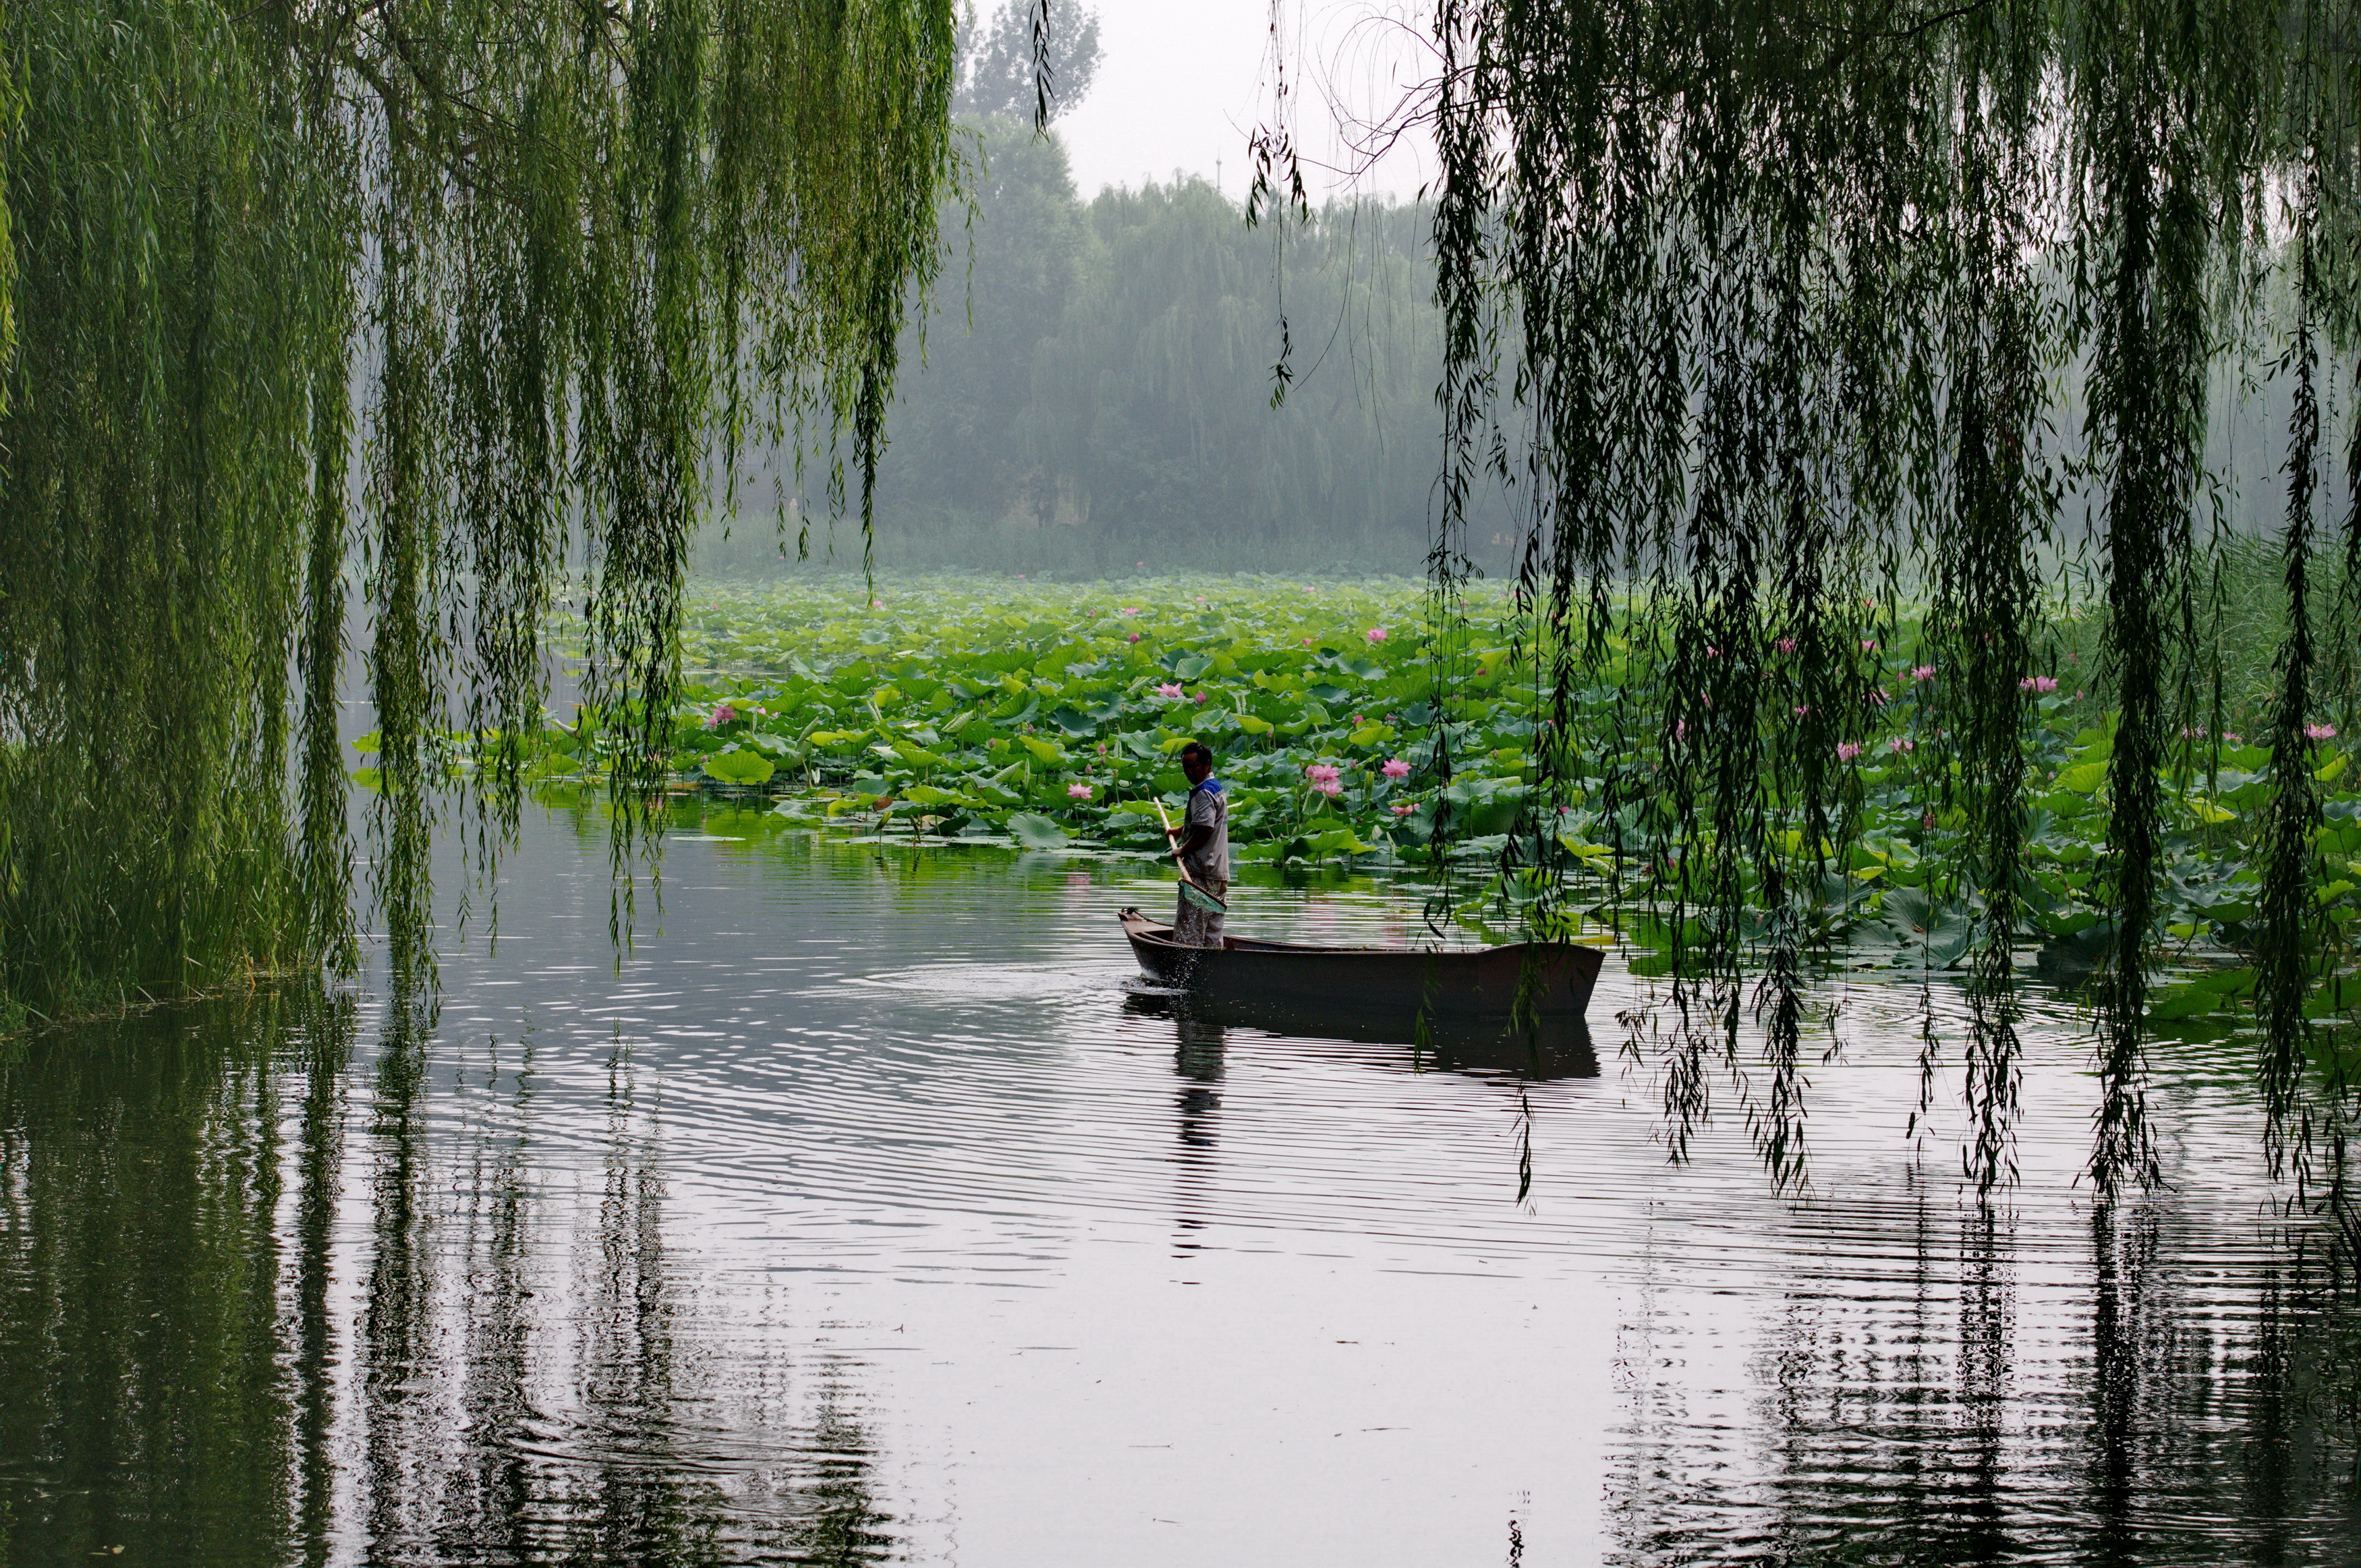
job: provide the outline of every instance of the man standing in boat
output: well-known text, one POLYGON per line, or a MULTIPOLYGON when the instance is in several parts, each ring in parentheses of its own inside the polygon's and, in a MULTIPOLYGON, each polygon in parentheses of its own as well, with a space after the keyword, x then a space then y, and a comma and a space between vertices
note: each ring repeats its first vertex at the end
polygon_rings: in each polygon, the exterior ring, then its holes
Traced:
MULTIPOLYGON (((1224 784, 1213 775, 1213 754, 1204 743, 1191 740, 1180 751, 1180 767, 1191 785, 1176 846, 1183 874, 1215 899, 1225 901, 1229 884, 1230 861, 1224 784)), ((1185 894, 1179 898, 1172 940, 1185 946, 1219 948, 1223 941, 1223 916, 1196 906, 1185 894)))

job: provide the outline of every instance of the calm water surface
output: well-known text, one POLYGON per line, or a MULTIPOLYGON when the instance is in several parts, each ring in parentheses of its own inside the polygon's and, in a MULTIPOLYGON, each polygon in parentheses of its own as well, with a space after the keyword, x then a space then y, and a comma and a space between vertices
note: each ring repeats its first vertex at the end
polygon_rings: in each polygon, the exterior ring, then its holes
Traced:
MULTIPOLYGON (((2072 1182, 2087 1146, 2086 1048, 2067 1003, 2036 998, 2016 1194, 1995 1214, 1961 1201, 1954 1122, 1907 1136, 1922 1026, 1960 1034, 1956 993, 1862 973, 1840 989, 1842 1055, 1813 1070, 1813 1193, 1774 1200, 1727 1113, 1682 1169, 1665 1164, 1653 1074, 1622 1057, 1617 1015, 1646 994, 1611 961, 1590 1014, 1598 1038, 1531 1072, 1465 1049, 1438 1067, 1399 1043, 1313 1037, 1179 1015, 1133 992, 1114 911, 1169 903, 1170 883, 1127 862, 836 843, 717 813, 669 843, 663 921, 618 972, 609 946, 606 845, 597 825, 535 809, 504 873, 498 946, 454 931, 438 1018, 416 1025, 368 987, 339 1008, 269 996, 39 1038, 0 1061, 0 1563, 864 1563, 1061 1565, 2361 1563, 2347 1330, 2298 1290, 2268 1226, 2252 1100, 2220 1047, 2161 1050, 2154 1091, 2173 1189, 2110 1214, 2072 1182)), ((1234 926, 1272 934, 1407 937, 1420 894, 1360 883, 1242 889, 1234 926)))

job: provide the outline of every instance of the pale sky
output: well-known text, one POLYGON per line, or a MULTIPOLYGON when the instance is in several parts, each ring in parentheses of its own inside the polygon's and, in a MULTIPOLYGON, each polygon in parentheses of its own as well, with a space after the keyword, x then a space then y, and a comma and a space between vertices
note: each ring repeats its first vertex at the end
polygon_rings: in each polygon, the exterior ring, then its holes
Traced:
MULTIPOLYGON (((1084 0, 1100 15, 1103 61, 1088 98, 1057 122, 1070 150, 1078 192, 1086 199, 1104 185, 1168 179, 1175 170, 1215 177, 1232 200, 1243 200, 1249 177, 1247 138, 1273 112, 1270 0, 1084 0)), ((1306 159, 1342 168, 1355 159, 1337 125, 1337 110, 1367 122, 1391 114, 1410 88, 1432 74, 1433 57, 1421 28, 1432 6, 1392 0, 1281 0, 1280 14, 1297 141, 1306 159)), ((1359 180, 1358 189, 1408 198, 1433 171, 1431 140, 1418 133, 1405 137, 1359 180)), ((1346 188, 1343 176, 1307 167, 1315 200, 1346 188)))

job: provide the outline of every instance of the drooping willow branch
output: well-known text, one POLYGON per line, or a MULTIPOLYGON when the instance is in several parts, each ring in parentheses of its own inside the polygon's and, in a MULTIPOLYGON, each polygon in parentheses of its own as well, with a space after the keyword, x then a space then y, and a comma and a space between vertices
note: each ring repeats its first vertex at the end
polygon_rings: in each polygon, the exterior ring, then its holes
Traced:
POLYGON ((2014 970, 2033 925, 2025 841, 2041 575, 2064 523, 2090 532, 2102 575, 2106 838, 2098 874, 2111 938, 2092 994, 2100 1088, 2091 1175, 2105 1194, 2158 1178, 2144 1066, 2176 729, 2194 725, 2196 598, 2209 376, 2235 342, 2257 275, 2297 271, 2286 573, 2294 631, 2281 657, 2268 884, 2258 934, 2272 1134, 2304 1143, 2305 1007, 2324 970, 2307 908, 2317 806, 2309 784, 2311 527, 2323 443, 2319 362, 2356 348, 2354 39, 2361 11, 2325 0, 2083 0, 1933 7, 1737 3, 1543 5, 1445 0, 1435 16, 1442 73, 1425 94, 1442 165, 1434 236, 1447 355, 1434 573, 1444 593, 1463 568, 1452 543, 1478 455, 1513 426, 1530 520, 1516 600, 1539 671, 1533 715, 1561 727, 1536 752, 1534 844, 1585 779, 1575 695, 1620 669, 1616 727, 1658 737, 1652 773, 1608 783, 1607 814, 1638 825, 1637 863, 1673 972, 1666 1087, 1675 1151, 1707 1106, 1715 1061, 1738 1069, 1750 997, 1767 1070, 1741 1074, 1759 1149, 1782 1181, 1803 1173, 1800 986, 1813 932, 1849 865, 1863 712, 1889 700, 1875 652, 1897 626, 1915 626, 1936 691, 1941 752, 1916 764, 1927 804, 1916 851, 1944 857, 1943 893, 1969 913, 1966 1176, 1984 1192, 2008 1179, 2018 1070, 2014 970), (1512 385, 1518 417, 1507 422, 1472 389, 1512 385), (2071 425, 2054 390, 2070 378, 2085 400, 2071 425), (2266 209, 2291 190, 2293 220, 2274 226, 2266 209))
POLYGON ((840 433, 865 522, 906 302, 934 274, 938 198, 951 175, 952 7, 934 0, 643 0, 588 7, 560 0, 227 5, 213 0, 29 1, 0 19, 12 80, 0 123, 20 335, 7 362, 0 510, 0 995, 41 1013, 348 952, 350 863, 337 713, 354 587, 368 606, 362 649, 379 738, 374 889, 404 967, 423 963, 434 803, 450 775, 438 737, 457 727, 477 736, 480 843, 494 847, 514 813, 522 749, 503 740, 536 728, 546 682, 542 619, 565 582, 582 587, 589 694, 613 718, 619 856, 631 852, 670 719, 686 544, 749 427, 840 433))

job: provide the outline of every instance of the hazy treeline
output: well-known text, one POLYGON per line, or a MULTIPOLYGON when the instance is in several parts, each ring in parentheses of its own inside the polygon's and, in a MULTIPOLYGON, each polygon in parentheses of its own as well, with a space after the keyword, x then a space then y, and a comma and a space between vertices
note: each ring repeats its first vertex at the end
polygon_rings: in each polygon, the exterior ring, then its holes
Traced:
MULTIPOLYGON (((1331 203, 1308 224, 1246 225, 1242 208, 1199 178, 1076 195, 1062 139, 999 115, 965 124, 976 170, 968 202, 948 202, 942 222, 950 256, 927 317, 904 334, 905 369, 876 494, 880 564, 1094 575, 1148 568, 1419 570, 1440 461, 1440 323, 1432 294, 1431 207, 1374 199, 1331 203), (1274 408, 1283 321, 1294 378, 1274 408)), ((2268 531, 2279 521, 2289 389, 2265 354, 2216 367, 2208 428, 2209 512, 2240 533, 2268 531)), ((821 466, 807 461, 800 489, 784 456, 774 478, 744 488, 728 541, 708 528, 698 565, 730 575, 780 570, 781 515, 787 551, 807 520, 815 561, 830 554, 821 466)), ((1494 573, 1512 565, 1513 499, 1494 489, 1473 520, 1471 551, 1494 573)), ((2075 360, 2051 369, 2052 440, 2080 449, 2084 365, 2075 360)), ((2069 484, 2057 520, 2062 546, 2087 532, 2087 492, 2069 484)), ((858 564, 858 524, 837 527, 835 562, 858 564)))
MULTIPOLYGON (((1062 141, 997 115, 967 125, 979 168, 968 203, 948 203, 941 221, 950 254, 930 313, 905 336, 906 364, 876 495, 880 562, 1097 573, 1148 566, 1326 566, 1415 570, 1426 545, 1429 501, 1441 457, 1435 393, 1442 360, 1424 206, 1370 200, 1333 204, 1311 221, 1246 226, 1241 208, 1198 178, 1077 197, 1062 141), (1292 381, 1274 407, 1283 318, 1292 381)), ((776 489, 746 492, 729 545, 708 538, 702 560, 708 568, 744 570, 775 562, 776 489)), ((838 556, 857 558, 857 529, 839 524, 838 556)), ((827 549, 823 505, 812 551, 827 549)), ((817 471, 807 469, 806 497, 820 495, 817 471)), ((791 532, 812 502, 791 507, 791 532)))

